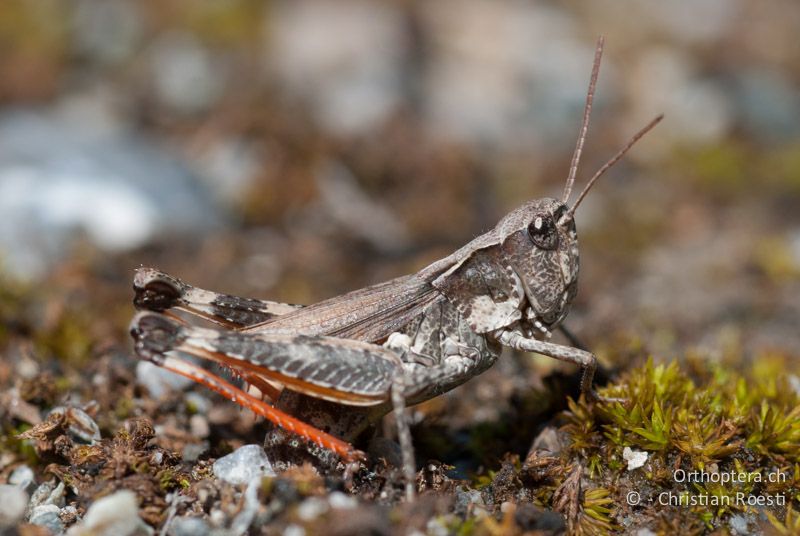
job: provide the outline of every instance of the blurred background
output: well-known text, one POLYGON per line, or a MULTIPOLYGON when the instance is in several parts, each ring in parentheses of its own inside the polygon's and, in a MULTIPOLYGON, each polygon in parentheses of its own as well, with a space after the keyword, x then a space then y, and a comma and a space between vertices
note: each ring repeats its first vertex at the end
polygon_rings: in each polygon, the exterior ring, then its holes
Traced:
POLYGON ((207 289, 305 304, 421 268, 492 227, 503 214, 533 197, 560 196, 577 134, 597 35, 607 36, 593 117, 577 188, 637 130, 659 112, 667 118, 597 185, 576 216, 583 258, 580 291, 567 325, 608 362, 624 363, 626 354, 615 351, 620 340, 667 358, 695 349, 747 358, 765 350, 800 355, 800 5, 794 0, 620 0, 552 2, 477 0, 394 1, 118 0, 4 0, 0 15, 0 343, 13 357, 17 340, 33 338, 26 351, 41 360, 53 355, 82 362, 111 345, 129 351, 125 328, 132 314, 130 280, 137 265, 153 265, 207 289))

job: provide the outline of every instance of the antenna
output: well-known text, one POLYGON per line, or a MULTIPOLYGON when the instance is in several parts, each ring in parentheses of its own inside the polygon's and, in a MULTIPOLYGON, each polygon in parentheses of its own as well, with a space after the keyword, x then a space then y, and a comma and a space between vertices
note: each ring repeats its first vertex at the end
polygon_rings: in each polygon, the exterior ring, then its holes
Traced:
POLYGON ((574 215, 575 211, 595 182, 601 176, 624 156, 627 151, 640 139, 663 119, 664 115, 660 114, 653 119, 644 127, 631 137, 621 150, 601 167, 588 182, 581 193, 573 206, 569 210, 567 214, 571 216, 574 215))
POLYGON ((567 180, 562 198, 562 202, 566 204, 570 196, 575 180, 584 144, 588 129, 593 101, 604 45, 604 37, 600 36, 597 42, 593 66, 588 89, 581 128, 573 155, 567 180))

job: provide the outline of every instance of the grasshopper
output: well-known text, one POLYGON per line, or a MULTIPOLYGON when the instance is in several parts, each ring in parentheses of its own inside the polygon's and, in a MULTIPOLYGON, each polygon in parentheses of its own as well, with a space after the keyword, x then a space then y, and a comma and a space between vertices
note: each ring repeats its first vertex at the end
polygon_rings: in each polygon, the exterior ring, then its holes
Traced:
POLYGON ((404 416, 404 406, 417 404, 451 390, 492 367, 504 347, 545 355, 582 366, 581 391, 591 400, 599 400, 592 386, 597 360, 591 352, 549 341, 552 332, 565 319, 577 290, 579 255, 574 213, 594 183, 663 117, 656 117, 628 141, 619 152, 597 171, 572 205, 568 206, 587 131, 603 46, 602 36, 598 41, 581 128, 562 197, 532 200, 503 217, 495 228, 416 273, 342 295, 306 307, 227 295, 195 288, 174 277, 150 268, 139 268, 134 277, 135 305, 140 310, 130 325, 138 356, 208 387, 271 421, 274 425, 338 455, 344 462, 356 462, 366 457, 349 443, 392 409, 396 412, 407 495, 413 497, 414 462, 410 436, 404 416), (188 360, 179 358, 185 354, 222 365, 262 392, 262 398, 253 395, 188 360), (193 326, 184 319, 187 313, 218 325, 216 329, 193 326))

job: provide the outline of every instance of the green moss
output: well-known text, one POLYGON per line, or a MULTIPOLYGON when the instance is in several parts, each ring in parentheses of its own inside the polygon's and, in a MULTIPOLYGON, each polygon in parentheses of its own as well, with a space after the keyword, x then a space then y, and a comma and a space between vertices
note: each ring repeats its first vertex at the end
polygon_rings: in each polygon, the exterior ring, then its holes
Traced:
POLYGON ((772 527, 779 535, 793 535, 800 534, 800 511, 796 510, 793 505, 789 505, 786 511, 785 518, 781 521, 775 515, 766 511, 766 515, 772 527))
POLYGON ((117 400, 114 409, 114 414, 116 418, 120 420, 124 420, 132 416, 136 407, 134 401, 127 397, 123 396, 117 400))
POLYGON ((790 241, 787 237, 779 236, 768 236, 759 242, 753 253, 753 262, 770 281, 776 284, 781 284, 800 277, 800 267, 795 260, 790 241))
POLYGON ((694 181, 705 189, 716 193, 729 194, 739 194, 742 188, 747 186, 748 178, 748 163, 752 160, 745 148, 735 144, 728 142, 723 144, 703 146, 693 149, 684 155, 684 167, 693 177, 694 181))
POLYGON ((54 324, 33 334, 37 351, 41 354, 52 354, 58 359, 77 366, 84 365, 91 356, 91 349, 93 344, 92 327, 94 320, 88 310, 71 310, 60 315, 54 324))
POLYGON ((785 455, 790 459, 796 461, 800 458, 800 404, 791 409, 788 413, 782 408, 763 399, 758 413, 753 415, 749 425, 749 434, 746 442, 747 446, 763 454, 774 454, 785 455))
MULTIPOLYGON (((625 399, 621 402, 589 405, 585 400, 570 401, 563 429, 570 437, 569 454, 584 466, 590 479, 611 486, 607 496, 614 502, 624 504, 624 489, 641 489, 641 476, 645 477, 654 497, 662 490, 689 498, 701 496, 720 503, 713 506, 688 504, 687 509, 708 528, 718 527, 725 517, 737 511, 755 512, 752 506, 734 500, 737 493, 745 496, 782 495, 788 502, 800 500, 800 396, 790 385, 786 371, 789 367, 788 357, 778 354, 764 353, 743 371, 729 365, 701 360, 699 356, 688 356, 683 363, 656 364, 652 358, 640 367, 631 369, 617 382, 601 391, 604 396, 625 399), (710 473, 735 473, 739 479, 733 482, 676 482, 673 473, 677 468, 686 471, 700 470, 710 473), (648 451, 647 466, 630 473, 621 457, 625 447, 648 451), (779 481, 771 482, 767 476, 778 473, 783 476, 779 481)), ((769 505, 765 508, 781 518, 781 506, 769 505)))
POLYGON ((166 492, 171 491, 179 487, 185 489, 189 487, 190 483, 186 476, 172 469, 168 468, 160 471, 155 475, 158 480, 160 489, 166 492))
POLYGON ((768 182, 773 184, 782 190, 789 190, 794 193, 800 193, 800 143, 796 141, 787 145, 765 153, 758 163, 758 172, 755 176, 763 176, 768 182))
POLYGON ((16 427, 5 427, 0 422, 0 452, 7 453, 14 453, 23 461, 30 465, 34 466, 38 465, 39 457, 32 441, 18 439, 18 435, 30 429, 32 425, 26 424, 21 424, 16 427))
POLYGON ((232 0, 224 2, 218 2, 190 3, 191 9, 186 10, 182 15, 186 26, 202 39, 217 46, 238 46, 244 44, 256 42, 262 28, 261 23, 264 17, 264 4, 255 0, 232 0))
POLYGON ((582 506, 582 511, 575 528, 575 534, 582 535, 591 535, 608 534, 615 528, 611 518, 612 514, 614 510, 612 506, 614 500, 609 490, 604 488, 597 488, 585 491, 582 506))

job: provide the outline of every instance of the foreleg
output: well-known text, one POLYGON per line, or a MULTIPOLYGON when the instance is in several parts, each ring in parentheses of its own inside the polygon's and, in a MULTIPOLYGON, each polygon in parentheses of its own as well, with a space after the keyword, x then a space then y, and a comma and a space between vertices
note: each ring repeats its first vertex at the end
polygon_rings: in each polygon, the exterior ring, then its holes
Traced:
POLYGON ((580 365, 583 371, 581 381, 581 392, 591 401, 607 400, 596 393, 593 387, 593 380, 597 365, 597 359, 595 355, 587 351, 568 346, 523 337, 517 332, 504 330, 500 332, 497 338, 501 344, 522 351, 539 353, 560 360, 580 365))

